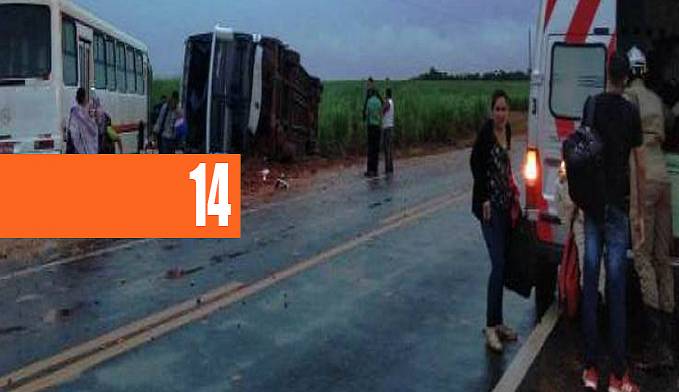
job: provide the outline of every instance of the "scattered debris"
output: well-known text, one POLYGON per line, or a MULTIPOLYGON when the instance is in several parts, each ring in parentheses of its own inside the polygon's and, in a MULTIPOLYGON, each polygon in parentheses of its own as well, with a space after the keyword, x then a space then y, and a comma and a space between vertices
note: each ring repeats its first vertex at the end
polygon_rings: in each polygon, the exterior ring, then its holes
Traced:
POLYGON ((174 279, 180 279, 188 275, 190 275, 203 270, 204 268, 203 266, 199 266, 191 269, 186 270, 179 268, 174 268, 167 271, 165 277, 168 279, 176 280, 174 279))
POLYGON ((28 294, 17 298, 16 303, 19 304, 27 302, 34 301, 41 298, 41 296, 36 294, 28 294))
POLYGON ((47 312, 43 318, 44 323, 54 323, 58 321, 61 321, 72 318, 76 312, 87 305, 83 302, 79 302, 74 306, 70 308, 52 309, 47 312))
POLYGON ((275 189, 280 189, 289 190, 290 186, 288 182, 282 178, 278 178, 276 183, 275 185, 275 189))
POLYGON ((27 330, 28 329, 24 326, 11 326, 11 327, 0 329, 0 336, 23 332, 27 330))
POLYGON ((245 255, 249 253, 248 251, 237 251, 239 252, 234 252, 229 254, 228 257, 229 259, 233 259, 238 258, 245 255))

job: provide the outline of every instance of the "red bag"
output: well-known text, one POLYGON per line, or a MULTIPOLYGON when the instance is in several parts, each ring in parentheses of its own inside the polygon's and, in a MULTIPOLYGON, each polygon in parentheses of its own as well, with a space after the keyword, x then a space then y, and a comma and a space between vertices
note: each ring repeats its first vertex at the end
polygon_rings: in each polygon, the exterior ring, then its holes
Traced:
POLYGON ((513 229, 517 227, 521 215, 520 192, 513 175, 513 171, 511 169, 511 163, 510 166, 510 172, 509 185, 513 195, 511 209, 510 207, 511 225, 513 229))
POLYGON ((580 303, 581 292, 580 283, 580 270, 578 260, 578 250, 573 229, 573 225, 577 215, 576 209, 569 233, 564 246, 558 279, 559 293, 559 301, 561 306, 564 310, 568 318, 574 318, 578 315, 578 311, 580 303))

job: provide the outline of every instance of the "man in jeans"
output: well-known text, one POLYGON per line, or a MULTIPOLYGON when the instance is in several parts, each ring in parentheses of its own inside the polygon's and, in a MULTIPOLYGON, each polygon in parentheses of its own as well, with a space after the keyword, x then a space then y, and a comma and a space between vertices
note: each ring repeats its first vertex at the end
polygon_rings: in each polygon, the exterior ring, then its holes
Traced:
MULTIPOLYGON (((623 97, 629 69, 628 58, 616 54, 610 59, 608 72, 609 80, 606 93, 593 98, 596 102, 593 127, 603 142, 603 167, 605 182, 602 187, 604 202, 599 209, 587 211, 585 217, 585 247, 583 309, 583 324, 585 340, 585 370, 583 374, 584 387, 596 391, 599 381, 599 340, 597 314, 598 296, 598 281, 604 247, 606 248, 605 264, 608 290, 607 300, 609 311, 609 329, 612 372, 609 378, 609 392, 635 392, 640 389, 632 382, 626 361, 627 332, 626 317, 626 279, 628 271, 627 252, 629 248, 630 224, 629 216, 630 200, 630 157, 632 153, 637 178, 644 180, 641 119, 638 110, 623 97)), ((637 219, 639 226, 633 229, 643 238, 643 219, 637 219)), ((638 188, 637 198, 643 200, 642 189, 638 188)), ((587 103, 582 118, 588 118, 587 103)))
POLYGON ((382 114, 383 106, 375 88, 368 91, 369 98, 366 104, 365 112, 368 134, 368 157, 366 177, 372 178, 377 177, 378 173, 380 144, 381 138, 382 114))

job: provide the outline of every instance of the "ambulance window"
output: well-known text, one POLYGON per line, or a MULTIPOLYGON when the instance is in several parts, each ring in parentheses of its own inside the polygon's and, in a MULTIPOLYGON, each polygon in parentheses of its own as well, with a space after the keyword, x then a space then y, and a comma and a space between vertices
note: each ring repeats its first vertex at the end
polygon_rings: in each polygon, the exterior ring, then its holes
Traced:
POLYGON ((590 45, 579 45, 557 44, 553 47, 550 104, 550 108, 554 117, 578 120, 581 118, 584 105, 589 96, 604 92, 606 77, 606 47, 598 44, 590 45))

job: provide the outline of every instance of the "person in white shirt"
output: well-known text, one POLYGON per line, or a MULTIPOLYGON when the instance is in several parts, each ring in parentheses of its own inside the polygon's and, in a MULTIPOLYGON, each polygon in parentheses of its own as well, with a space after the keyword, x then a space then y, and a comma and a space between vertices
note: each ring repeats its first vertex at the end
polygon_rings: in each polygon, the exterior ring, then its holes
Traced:
POLYGON ((395 123, 395 107, 392 95, 392 91, 389 87, 386 91, 386 98, 384 102, 383 115, 383 123, 382 127, 383 131, 383 146, 385 158, 385 170, 386 174, 393 174, 394 169, 393 166, 393 150, 392 146, 393 142, 393 134, 395 123))

